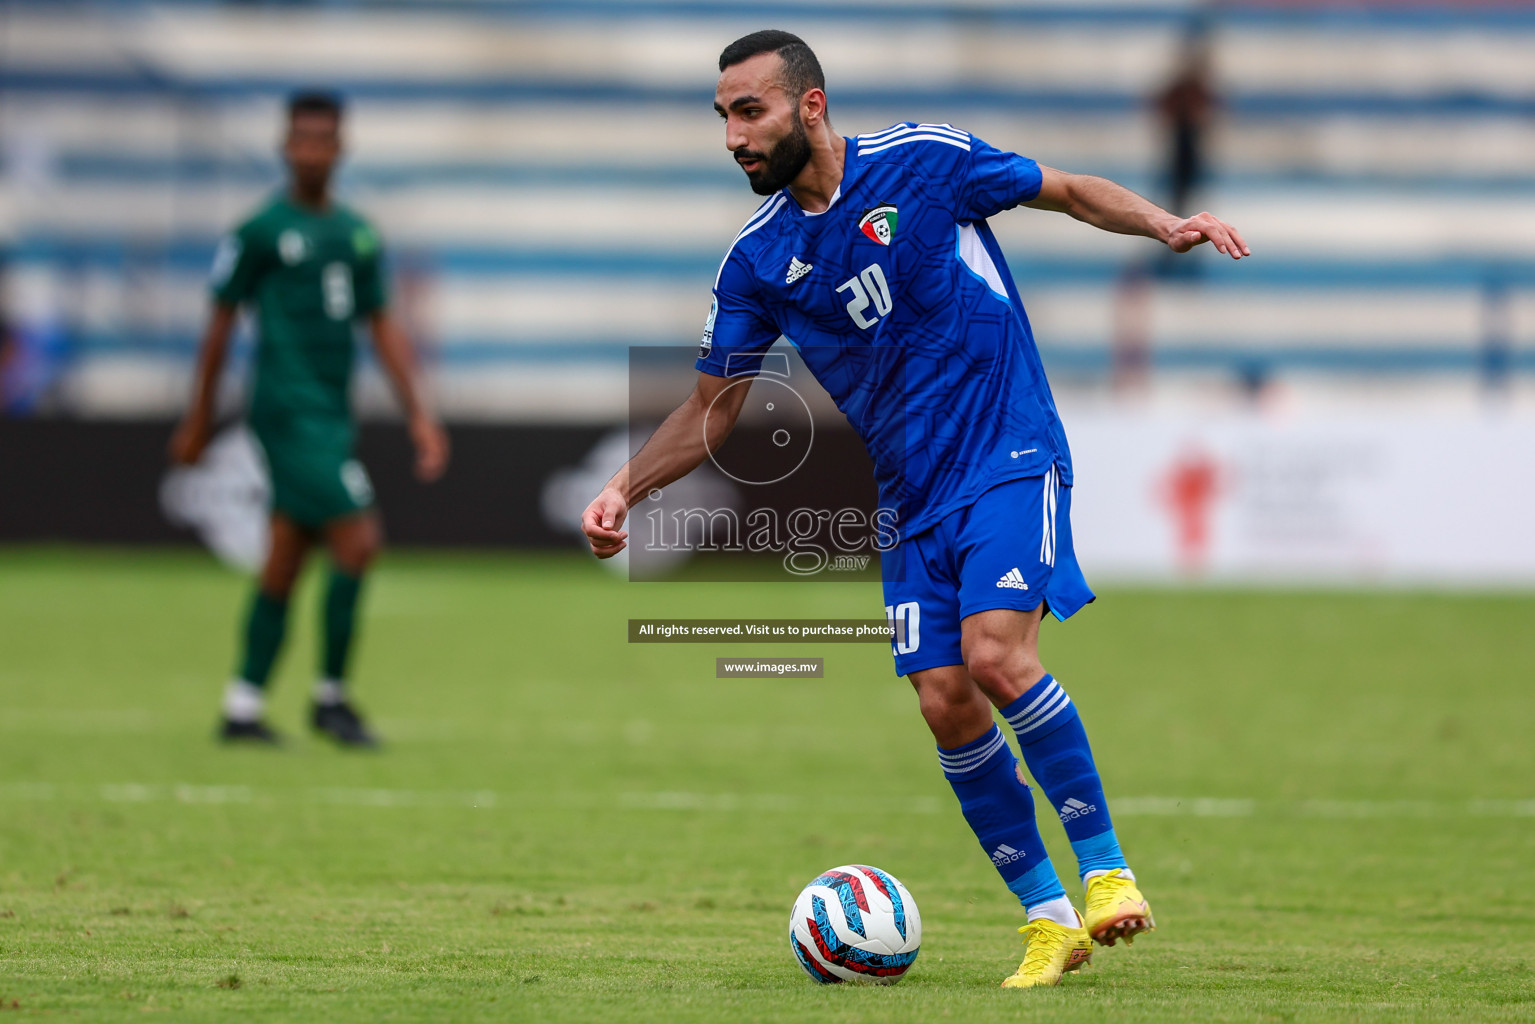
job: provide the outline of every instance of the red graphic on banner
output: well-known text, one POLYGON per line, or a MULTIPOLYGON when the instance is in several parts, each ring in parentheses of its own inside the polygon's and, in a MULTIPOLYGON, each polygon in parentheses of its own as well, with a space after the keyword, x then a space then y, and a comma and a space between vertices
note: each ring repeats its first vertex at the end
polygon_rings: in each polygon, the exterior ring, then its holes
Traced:
POLYGON ((1224 475, 1219 462, 1204 449, 1191 446, 1184 451, 1160 477, 1157 484, 1158 497, 1172 519, 1179 563, 1184 572, 1191 575, 1201 575, 1207 566, 1212 540, 1212 519, 1216 502, 1222 492, 1224 475))

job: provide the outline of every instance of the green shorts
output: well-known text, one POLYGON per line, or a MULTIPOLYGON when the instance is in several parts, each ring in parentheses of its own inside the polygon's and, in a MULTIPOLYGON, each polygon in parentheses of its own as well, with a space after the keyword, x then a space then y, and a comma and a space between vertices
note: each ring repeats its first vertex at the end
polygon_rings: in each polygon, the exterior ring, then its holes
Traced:
POLYGON ((289 418, 252 420, 250 426, 265 452, 271 483, 271 508, 287 516, 303 527, 318 528, 329 522, 352 515, 372 507, 375 493, 367 472, 354 455, 355 430, 350 422, 316 417, 293 417, 289 418))

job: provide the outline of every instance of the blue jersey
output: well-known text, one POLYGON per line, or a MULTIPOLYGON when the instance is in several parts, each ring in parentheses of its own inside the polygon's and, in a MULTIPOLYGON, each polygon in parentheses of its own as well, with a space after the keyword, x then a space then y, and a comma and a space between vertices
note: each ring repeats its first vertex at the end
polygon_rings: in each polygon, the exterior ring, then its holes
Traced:
POLYGON ((780 336, 790 341, 862 438, 874 463, 882 507, 896 510, 901 533, 912 537, 1007 479, 1044 475, 1053 465, 1068 486, 1071 472, 1067 443, 1019 295, 986 219, 1037 196, 1042 176, 1034 160, 1003 152, 952 126, 904 124, 847 140, 844 176, 830 207, 822 214, 806 214, 786 188, 765 201, 737 236, 721 265, 697 367, 707 374, 728 377, 758 374, 764 354, 780 336))

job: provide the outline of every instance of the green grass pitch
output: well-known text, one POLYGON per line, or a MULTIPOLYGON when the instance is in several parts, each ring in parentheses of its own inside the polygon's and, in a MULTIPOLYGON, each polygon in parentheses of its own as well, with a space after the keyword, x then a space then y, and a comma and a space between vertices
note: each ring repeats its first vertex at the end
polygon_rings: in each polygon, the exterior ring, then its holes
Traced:
MULTIPOLYGON (((0 551, 0 1020, 41 1014, 69 1019, 307 1020, 586 1021, 1535 1020, 1535 596, 1109 590, 1071 624, 1045 626, 1045 659, 1074 696, 1090 728, 1123 843, 1156 910, 1160 931, 1132 946, 1097 951, 1093 967, 1051 991, 1003 992, 996 986, 1017 965, 1020 913, 965 827, 910 694, 881 646, 824 646, 825 680, 715 681, 716 654, 801 654, 795 647, 626 645, 627 616, 870 616, 881 608, 877 585, 626 585, 578 556, 390 554, 370 584, 356 691, 390 743, 376 756, 332 750, 300 729, 314 657, 314 579, 299 596, 272 716, 294 739, 282 752, 219 749, 210 739, 247 583, 192 552, 0 551), (894 989, 814 986, 786 948, 787 912, 797 889, 823 868, 871 862, 900 876, 922 907, 925 946, 911 974, 894 989)), ((1043 804, 1040 816, 1058 868, 1073 867, 1062 833, 1043 804)))

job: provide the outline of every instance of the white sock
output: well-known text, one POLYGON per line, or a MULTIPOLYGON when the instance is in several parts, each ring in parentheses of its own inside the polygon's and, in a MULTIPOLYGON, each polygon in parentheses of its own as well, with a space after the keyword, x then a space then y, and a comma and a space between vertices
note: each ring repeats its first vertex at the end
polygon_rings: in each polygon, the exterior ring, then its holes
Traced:
POLYGON ((1085 888, 1094 878, 1109 874, 1114 870, 1118 870, 1123 878, 1131 881, 1135 881, 1135 876, 1129 867, 1115 869, 1098 869, 1090 871, 1083 876, 1082 881, 1085 888))
POLYGON ((315 685, 313 697, 315 703, 322 705, 333 705, 341 703, 345 700, 345 690, 343 681, 331 679, 321 679, 315 685))
POLYGON ((248 723, 260 721, 264 708, 264 694, 263 690, 244 680, 237 679, 229 682, 225 691, 222 704, 223 714, 227 720, 240 723, 248 723))
POLYGON ((1079 918, 1068 897, 1064 896, 1027 907, 1027 920, 1031 923, 1039 919, 1048 919, 1064 927, 1073 928, 1080 927, 1079 918))

